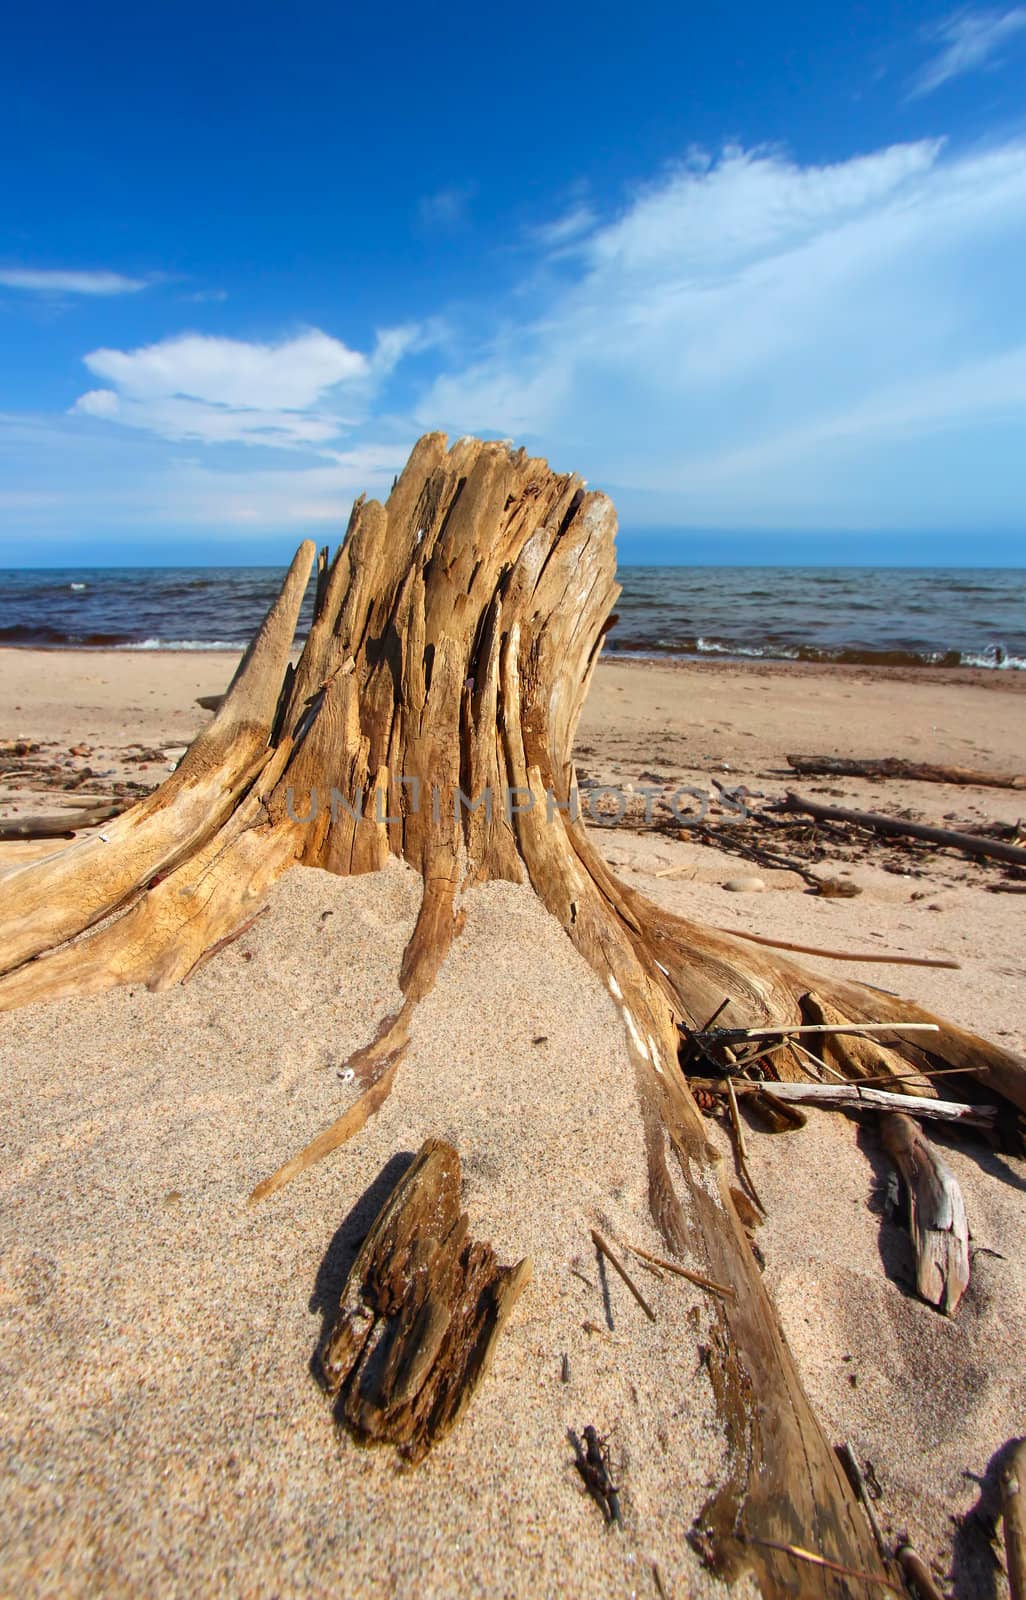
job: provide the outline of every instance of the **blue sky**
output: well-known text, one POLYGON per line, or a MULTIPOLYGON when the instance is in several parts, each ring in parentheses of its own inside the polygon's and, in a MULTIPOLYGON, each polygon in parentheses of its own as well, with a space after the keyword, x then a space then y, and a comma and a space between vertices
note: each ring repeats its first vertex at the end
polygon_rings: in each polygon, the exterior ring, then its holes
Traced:
POLYGON ((429 428, 512 437, 614 494, 628 559, 1024 564, 1026 549, 1026 6, 958 10, 918 4, 689 7, 678 4, 377 9, 336 3, 115 4, 18 7, 6 19, 0 81, 0 565, 280 561, 302 534, 333 542, 356 492, 384 493, 417 434, 429 428))

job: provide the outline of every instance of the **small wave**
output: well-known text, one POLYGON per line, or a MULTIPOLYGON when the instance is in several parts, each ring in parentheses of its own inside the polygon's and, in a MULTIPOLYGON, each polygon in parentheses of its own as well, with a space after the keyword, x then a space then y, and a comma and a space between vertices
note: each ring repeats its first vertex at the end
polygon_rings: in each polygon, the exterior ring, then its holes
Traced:
POLYGON ((87 586, 84 582, 71 582, 69 588, 73 591, 82 591, 86 590, 87 586))
POLYGON ((185 639, 183 640, 152 638, 122 642, 116 646, 121 650, 211 651, 235 651, 244 647, 239 641, 185 639))
POLYGON ((791 660, 813 664, 893 667, 944 668, 973 667, 991 670, 1026 670, 1026 658, 1007 651, 997 644, 980 651, 936 650, 917 650, 909 648, 831 647, 768 641, 757 644, 726 639, 697 636, 670 640, 664 637, 636 638, 618 645, 610 640, 610 652, 619 655, 674 655, 686 657, 714 656, 731 660, 791 660))

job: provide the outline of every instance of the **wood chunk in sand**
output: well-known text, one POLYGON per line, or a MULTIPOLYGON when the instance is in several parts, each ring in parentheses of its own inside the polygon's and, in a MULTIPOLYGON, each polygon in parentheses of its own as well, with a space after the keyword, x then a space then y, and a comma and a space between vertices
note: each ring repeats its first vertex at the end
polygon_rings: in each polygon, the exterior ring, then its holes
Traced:
POLYGON ((907 1186, 910 1198, 910 1222, 917 1263, 917 1290, 923 1299, 953 1316, 970 1281, 967 1217, 962 1194, 953 1173, 927 1140, 915 1120, 901 1112, 889 1112, 880 1118, 882 1141, 907 1186))
POLYGON ((459 1420, 488 1368, 497 1338, 531 1273, 527 1258, 511 1267, 500 1266, 490 1244, 469 1238, 467 1215, 460 1210, 461 1168, 455 1148, 429 1138, 382 1208, 353 1265, 342 1292, 338 1316, 320 1360, 328 1392, 340 1395, 338 1414, 361 1440, 395 1443, 406 1458, 416 1463, 459 1420))

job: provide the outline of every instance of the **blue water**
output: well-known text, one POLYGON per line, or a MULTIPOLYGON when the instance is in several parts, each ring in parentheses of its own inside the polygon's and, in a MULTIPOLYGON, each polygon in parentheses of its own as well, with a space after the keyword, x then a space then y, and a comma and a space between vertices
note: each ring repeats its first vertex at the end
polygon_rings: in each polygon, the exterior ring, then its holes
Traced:
MULTIPOLYGON (((1026 570, 648 567, 627 567, 619 575, 624 588, 605 647, 609 652, 1020 668, 1026 667, 1026 570)), ((103 569, 0 571, 0 645, 202 649, 246 644, 278 590, 281 569, 257 568, 103 569)), ((312 587, 301 619, 301 630, 309 623, 312 587)))

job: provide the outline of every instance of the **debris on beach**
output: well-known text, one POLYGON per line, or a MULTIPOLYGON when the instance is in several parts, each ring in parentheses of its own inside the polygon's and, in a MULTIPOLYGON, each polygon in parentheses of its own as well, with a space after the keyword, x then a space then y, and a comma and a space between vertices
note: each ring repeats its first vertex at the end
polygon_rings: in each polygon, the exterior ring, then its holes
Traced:
POLYGON ((575 1466, 589 1495, 599 1507, 608 1526, 622 1528, 623 1522, 619 1496, 620 1490, 611 1477, 607 1441, 599 1436, 593 1425, 587 1425, 583 1431, 583 1442, 573 1430, 568 1430, 568 1437, 575 1453, 575 1466))
POLYGON ((437 1139, 428 1139, 381 1209, 354 1262, 341 1293, 339 1312, 319 1360, 327 1393, 338 1398, 336 1414, 360 1440, 395 1444, 406 1460, 416 1464, 459 1420, 489 1367, 495 1344, 513 1307, 531 1276, 531 1262, 525 1258, 512 1267, 499 1264, 490 1244, 470 1239, 467 1215, 460 1210, 461 1168, 457 1150, 437 1139))

